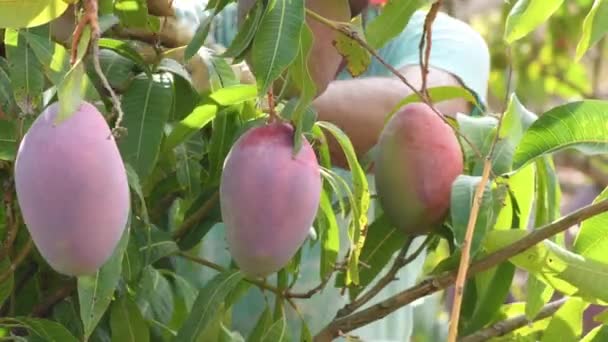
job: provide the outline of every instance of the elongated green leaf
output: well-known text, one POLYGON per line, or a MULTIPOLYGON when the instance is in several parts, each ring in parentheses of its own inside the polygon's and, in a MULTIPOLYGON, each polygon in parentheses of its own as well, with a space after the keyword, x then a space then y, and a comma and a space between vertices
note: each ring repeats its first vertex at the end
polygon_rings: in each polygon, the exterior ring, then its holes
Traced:
POLYGON ((216 316, 219 307, 224 301, 226 297, 236 286, 243 278, 241 271, 229 270, 214 277, 200 292, 192 308, 191 312, 175 339, 175 341, 185 342, 196 341, 200 333, 203 332, 216 316))
POLYGON ((209 179, 214 183, 219 180, 225 159, 235 140, 237 139, 241 125, 238 109, 232 107, 219 111, 214 119, 213 124, 213 130, 209 147, 209 161, 210 165, 209 170, 209 179))
POLYGON ((263 336, 269 329, 272 323, 272 313, 269 307, 266 306, 265 310, 261 313, 255 326, 248 337, 247 342, 261 342, 263 336))
MULTIPOLYGON (((9 269, 11 262, 8 257, 0 261, 0 269, 2 273, 7 272, 11 272, 7 279, 0 283, 0 306, 4 305, 5 300, 10 296, 14 288, 15 281, 14 280, 14 273, 9 271, 9 269)), ((5 219, 1 208, 0 210, 0 219, 5 219)))
MULTIPOLYGON (((471 91, 463 87, 455 86, 440 86, 436 87, 432 87, 427 89, 429 96, 434 104, 444 101, 459 98, 463 99, 475 106, 480 106, 476 98, 471 91)), ((393 108, 389 114, 385 117, 385 124, 390 120, 395 113, 404 106, 410 103, 419 102, 423 100, 415 93, 414 93, 407 96, 396 105, 393 108)), ((492 120, 492 117, 482 117, 487 120, 492 120)), ((466 117, 471 118, 470 116, 466 115, 466 117)))
POLYGON ((178 123, 168 136, 165 142, 165 150, 173 149, 178 145, 185 141, 196 132, 204 127, 213 120, 218 110, 218 106, 211 104, 204 104, 195 108, 192 113, 178 123))
POLYGON ((349 264, 346 277, 346 285, 355 284, 359 284, 359 257, 365 243, 368 217, 367 215, 370 203, 370 198, 368 182, 364 171, 359 163, 352 144, 347 135, 335 125, 324 121, 320 121, 316 123, 321 127, 329 131, 336 139, 345 153, 352 176, 354 200, 353 214, 349 228, 349 236, 351 240, 351 252, 349 256, 349 264))
POLYGON ((27 44, 27 40, 22 31, 18 31, 11 29, 5 29, 4 38, 7 58, 9 63, 9 73, 16 103, 24 114, 32 114, 37 112, 41 103, 44 86, 44 76, 43 69, 36 57, 31 47, 27 44))
POLYGON ((147 2, 144 0, 116 0, 114 4, 114 13, 119 17, 122 24, 126 27, 147 28, 148 26, 148 13, 147 2))
POLYGON ((162 258, 179 251, 177 244, 171 239, 171 235, 166 231, 158 229, 155 225, 151 224, 146 231, 142 230, 137 231, 136 234, 139 245, 139 253, 142 255, 146 255, 147 259, 147 264, 152 264, 162 258))
POLYGON ((600 40, 608 31, 608 27, 606 23, 608 20, 608 2, 603 0, 595 0, 591 9, 585 18, 583 22, 582 34, 576 48, 576 60, 579 61, 589 48, 600 40))
POLYGON ((265 94, 270 87, 272 82, 279 77, 282 72, 293 62, 298 52, 300 31, 304 22, 304 0, 271 0, 262 19, 254 39, 252 49, 253 56, 252 57, 253 72, 257 80, 258 92, 261 95, 265 94))
POLYGON ((169 324, 174 311, 174 302, 173 293, 169 282, 164 275, 152 266, 148 265, 144 269, 142 273, 142 277, 138 286, 137 293, 135 301, 139 308, 143 317, 147 320, 153 320, 165 324, 169 324))
POLYGON ((530 276, 532 277, 528 277, 526 285, 527 294, 525 312, 526 316, 531 320, 536 316, 549 301, 552 297, 555 292, 553 288, 549 286, 545 283, 541 281, 536 277, 530 276))
POLYGON ((537 181, 536 202, 536 210, 534 226, 536 227, 540 227, 556 220, 560 217, 561 191, 556 169, 554 163, 547 155, 542 158, 538 159, 535 163, 537 171, 537 181))
POLYGON ((257 98, 257 89, 255 85, 238 84, 240 85, 236 85, 227 87, 217 90, 208 96, 214 101, 220 105, 225 106, 233 105, 241 103, 245 101, 253 100, 257 98))
POLYGON ((580 340, 580 342, 600 342, 608 340, 608 325, 601 325, 597 327, 596 327, 588 333, 585 337, 580 340))
POLYGON ((82 103, 89 83, 82 61, 78 61, 69 71, 58 87, 59 111, 54 123, 58 124, 66 120, 74 114, 75 114, 82 103))
POLYGON ((131 60, 140 67, 144 69, 145 72, 149 73, 150 71, 148 65, 140 54, 132 47, 125 41, 108 38, 100 38, 98 44, 101 49, 109 49, 131 60))
MULTIPOLYGON (((10 78, 8 72, 9 68, 7 67, 6 69, 2 68, 0 63, 0 119, 8 117, 14 117, 16 113, 17 109, 14 97, 10 78)), ((0 62, 5 62, 1 57, 0 58, 0 62)))
POLYGON ((78 277, 78 285, 77 287, 80 306, 80 314, 84 329, 85 338, 89 337, 98 324, 101 318, 108 308, 121 275, 123 256, 129 240, 130 227, 126 228, 122 237, 109 260, 93 275, 78 277))
POLYGON ((167 73, 154 74, 152 78, 147 78, 144 73, 136 77, 122 99, 122 108, 125 115, 122 125, 128 130, 127 135, 120 140, 119 147, 125 161, 131 164, 138 174, 141 180, 145 180, 155 166, 159 152, 164 126, 169 116, 173 98, 172 83, 172 75, 167 73))
POLYGON ((582 332, 582 324, 583 312, 587 305, 582 299, 574 297, 576 298, 569 298, 558 310, 553 316, 547 328, 544 332, 541 342, 566 341, 575 341, 579 339, 582 332))
POLYGON ((239 31, 227 49, 221 56, 222 57, 233 58, 238 57, 244 53, 250 46, 264 13, 264 6, 263 2, 256 1, 254 6, 253 6, 243 24, 240 28, 239 31))
MULTIPOLYGON (((582 256, 567 250, 549 240, 544 241, 509 259, 515 265, 529 272, 548 285, 567 295, 580 297, 590 301, 608 302, 608 290, 604 284, 608 279, 608 265, 582 256)), ((495 230, 488 233, 483 246, 491 252, 508 245, 524 237, 528 233, 523 230, 495 230)))
MULTIPOLYGON (((479 183, 481 181, 481 177, 476 176, 460 175, 454 182, 452 186, 451 199, 451 207, 452 227, 457 245, 461 245, 464 240, 472 208, 474 196, 479 183)), ((489 182, 484 191, 480 208, 474 230, 473 238, 470 243, 471 255, 475 255, 481 246, 485 233, 494 225, 495 215, 493 211, 493 203, 494 199, 489 182)))
MULTIPOLYGON (((350 293, 351 297, 355 297, 371 283, 386 266, 397 251, 405 245, 407 238, 406 234, 394 227, 385 215, 381 215, 374 220, 368 228, 369 232, 363 249, 360 256, 360 262, 370 266, 361 268, 359 274, 359 285, 351 288, 350 293)), ((345 286, 344 277, 340 274, 336 280, 336 286, 345 286)))
POLYGON ((414 12, 426 3, 422 0, 390 0, 383 9, 380 15, 370 22, 367 26, 365 36, 368 42, 373 48, 378 49, 382 47, 389 41, 401 33, 407 25, 414 12))
MULTIPOLYGON (((599 261, 608 264, 608 256, 606 252, 608 249, 608 213, 602 213, 583 221, 575 239, 573 247, 573 251, 585 257, 599 261)), ((608 187, 595 199, 594 203, 608 199, 608 187)))
POLYGON ((110 314, 110 325, 112 333, 112 341, 121 342, 144 342, 149 341, 149 329, 137 305, 131 299, 126 296, 121 296, 112 304, 110 314))
POLYGON ((546 0, 542 1, 530 0, 518 0, 512 8, 506 20, 505 35, 505 39, 507 43, 511 43, 527 35, 548 19, 562 4, 564 0, 546 0))
POLYGON ((12 161, 16 157, 17 147, 17 126, 15 121, 0 120, 0 160, 12 161))
POLYGON ((320 276, 322 280, 331 273, 333 272, 340 248, 340 233, 335 214, 331 205, 331 201, 327 191, 323 191, 321 195, 320 206, 322 213, 318 218, 323 228, 321 232, 321 238, 322 244, 320 266, 320 276))
POLYGON ((12 28, 17 29, 21 28, 39 26, 49 22, 57 18, 63 14, 68 7, 67 1, 61 0, 38 0, 16 1, 5 1, 0 1, 0 28, 12 28))
POLYGON ((29 32, 22 32, 27 39, 29 45, 33 51, 46 73, 48 78, 56 85, 60 84, 63 78, 70 68, 69 63, 69 55, 67 50, 61 45, 53 42, 49 37, 45 37, 29 32))
POLYGON ((125 168, 130 188, 136 193, 140 202, 141 208, 142 213, 141 214, 143 220, 146 224, 148 221, 148 216, 147 207, 144 196, 142 186, 141 188, 141 183, 137 174, 131 165, 125 162, 125 168))
POLYGON ((291 119, 296 128, 294 136, 294 154, 300 150, 303 138, 302 134, 306 110, 312 102, 316 93, 316 86, 309 72, 308 66, 311 49, 313 42, 313 37, 312 32, 307 25, 303 25, 300 36, 299 52, 290 70, 290 75, 296 86, 300 91, 296 106, 291 114, 291 119))
POLYGON ((23 317, 16 317, 14 320, 22 324, 36 336, 46 341, 53 342, 78 342, 78 339, 71 334, 65 327, 58 323, 47 319, 23 317))
POLYGON ((608 101, 584 100, 561 105, 553 108, 541 115, 539 119, 533 123, 523 136, 516 150, 513 160, 513 169, 518 169, 538 157, 568 148, 576 148, 583 152, 591 154, 608 152, 608 129, 605 118, 608 111, 608 101))
POLYGON ((278 320, 272 324, 262 339, 262 342, 287 342, 291 341, 291 337, 289 329, 286 318, 283 317, 278 320))

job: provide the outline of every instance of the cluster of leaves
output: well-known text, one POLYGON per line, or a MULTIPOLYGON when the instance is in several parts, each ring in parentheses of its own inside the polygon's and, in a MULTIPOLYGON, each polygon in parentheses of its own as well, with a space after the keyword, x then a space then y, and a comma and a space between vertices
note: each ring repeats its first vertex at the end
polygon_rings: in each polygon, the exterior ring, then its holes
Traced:
MULTIPOLYGON (((231 308, 250 291, 266 290, 276 294, 274 311, 268 302, 258 310, 259 318, 247 339, 253 341, 290 341, 285 296, 299 279, 302 249, 320 249, 319 283, 336 273, 334 287, 348 289, 350 300, 356 300, 374 281, 408 239, 377 211, 369 219, 372 200, 361 159, 356 156, 349 138, 332 123, 317 121, 311 103, 316 89, 306 68, 313 36, 304 19, 311 15, 300 0, 257 1, 233 42, 221 56, 203 48, 214 17, 233 1, 219 0, 207 2, 208 20, 202 21, 188 45, 183 48, 183 61, 162 50, 149 57, 135 42, 114 35, 116 26, 159 32, 161 19, 148 14, 145 1, 99 1, 101 32, 99 59, 105 76, 119 95, 127 135, 119 139, 119 147, 128 172, 133 201, 130 227, 110 259, 96 275, 71 279, 55 274, 35 251, 13 270, 12 264, 27 240, 27 229, 10 227, 18 213, 13 196, 6 195, 0 210, 0 237, 6 242, 17 231, 12 250, 0 263, 0 301, 4 334, 16 333, 44 340, 113 340, 238 341, 244 339, 231 325, 231 308), (315 224, 317 239, 309 239, 289 265, 278 273, 276 286, 263 281, 245 278, 232 263, 223 266, 194 257, 210 230, 222 224, 217 193, 224 160, 235 140, 248 129, 266 122, 265 95, 276 80, 289 80, 299 89, 297 98, 285 99, 278 95, 275 110, 314 142, 325 177, 320 209, 315 224), (334 136, 347 156, 350 176, 345 178, 332 168, 326 134, 334 136), (213 276, 201 285, 176 265, 186 257, 212 268, 198 271, 213 276), (240 61, 253 53, 255 84, 243 84, 231 65, 240 61), (208 73, 207 88, 201 91, 184 61, 199 57, 208 73), (341 239, 339 219, 347 220, 347 241, 341 239), (337 269, 345 245, 345 268, 337 269)), ((455 269, 484 163, 476 153, 487 154, 496 135, 499 139, 492 160, 492 177, 484 196, 471 247, 475 260, 522 237, 531 221, 536 228, 559 218, 560 189, 550 154, 572 147, 584 153, 608 153, 608 130, 605 123, 608 101, 590 100, 561 104, 537 116, 528 110, 513 93, 500 121, 492 114, 479 117, 459 115, 453 124, 477 149, 462 140, 467 170, 453 185, 451 210, 439 243, 427 246, 428 257, 442 255, 428 274, 455 269)), ((471 333, 496 322, 523 312, 533 319, 556 291, 571 297, 554 317, 539 321, 506 337, 523 336, 551 341, 553 336, 578 336, 581 330, 582 312, 590 303, 606 305, 608 295, 602 281, 608 261, 603 254, 606 214, 585 221, 571 250, 560 235, 468 280, 461 322, 463 334, 471 333), (529 272, 525 301, 504 305, 512 287, 516 267, 529 272)), ((76 64, 69 64, 69 49, 54 40, 49 26, 67 7, 63 1, 41 2, 46 11, 32 7, 35 14, 46 13, 46 20, 22 10, 27 28, 4 30, 5 57, 0 57, 0 176, 6 194, 12 193, 11 174, 18 143, 37 113, 54 100, 63 104, 65 116, 82 99, 95 104, 114 123, 113 105, 85 50, 90 36, 84 32, 76 64)), ((383 11, 363 30, 355 19, 347 29, 362 35, 371 47, 378 50, 405 27, 414 11, 424 6, 424 1, 390 0, 383 11)), ((547 6, 537 9, 532 1, 517 1, 506 18, 507 42, 525 36, 551 15, 547 6)), ((371 59, 369 52, 348 35, 341 35, 336 46, 346 58, 352 75, 363 73, 371 59)), ((594 26, 594 13, 601 13, 603 1, 597 1, 583 24, 587 33, 579 45, 580 55, 605 32, 594 26)), ((433 100, 461 97, 476 102, 463 88, 445 87, 428 90, 433 100)), ((303 319, 300 340, 312 340, 306 323, 303 319)), ((607 329, 599 326, 587 339, 601 338, 607 329)), ((0 6, 0 23, 14 8, 0 6)), ((420 99, 408 96, 400 105, 420 99)), ((554 1, 556 11, 562 2, 554 1)))

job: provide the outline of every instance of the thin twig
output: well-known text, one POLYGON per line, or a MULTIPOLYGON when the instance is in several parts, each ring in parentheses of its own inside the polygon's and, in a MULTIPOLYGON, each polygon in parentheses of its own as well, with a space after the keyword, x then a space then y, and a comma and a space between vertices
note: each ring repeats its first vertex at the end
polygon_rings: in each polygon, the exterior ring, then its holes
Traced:
POLYGON ((291 290, 285 292, 285 297, 287 298, 291 298, 306 299, 310 298, 325 288, 325 287, 331 278, 334 273, 335 272, 329 272, 324 278, 318 285, 311 289, 305 292, 301 293, 291 292, 291 290))
MULTIPOLYGON (((426 97, 408 81, 406 77, 395 68, 387 62, 364 40, 346 24, 341 23, 337 24, 332 21, 327 19, 315 12, 307 8, 306 13, 316 20, 355 41, 369 52, 372 56, 392 73, 396 77, 401 81, 421 99, 423 103, 427 104, 434 113, 445 123, 451 127, 453 127, 443 114, 440 113, 435 107, 430 100, 427 101, 426 97)), ((477 146, 473 144, 469 138, 464 135, 458 130, 454 129, 455 134, 462 138, 470 147, 476 156, 481 160, 483 156, 477 146)))
POLYGON ((121 126, 124 115, 120 102, 117 96, 103 72, 99 58, 100 51, 98 42, 101 36, 98 19, 98 0, 85 0, 84 4, 85 8, 85 12, 76 27, 73 36, 71 51, 71 64, 76 63, 77 49, 83 31, 87 24, 91 27, 91 36, 90 45, 92 49, 92 57, 94 68, 104 87, 110 95, 112 104, 118 115, 113 129, 112 134, 117 137, 121 136, 126 130, 121 126))
POLYGON ((36 317, 43 317, 47 316, 54 306, 64 299, 70 296, 76 289, 77 284, 76 281, 69 281, 68 283, 56 290, 53 294, 46 298, 40 303, 35 306, 32 310, 31 316, 36 317))
MULTIPOLYGON (((343 333, 349 332, 381 319, 404 306, 409 304, 416 300, 444 289, 455 283, 457 272, 451 271, 440 275, 427 279, 416 285, 367 308, 351 315, 333 320, 315 336, 314 341, 319 342, 330 341, 343 333)), ((523 238, 490 254, 472 263, 467 276, 468 277, 487 270, 523 252, 533 246, 589 218, 608 211, 608 199, 584 207, 554 222, 534 230, 523 238)))
POLYGON ((7 280, 11 274, 13 274, 17 268, 29 253, 33 246, 32 238, 28 238, 28 240, 21 251, 17 255, 14 260, 5 272, 0 275, 0 284, 7 280))
POLYGON ((499 337, 523 327, 532 322, 539 321, 552 316, 567 300, 569 298, 562 298, 560 299, 549 303, 543 307, 536 317, 531 320, 524 314, 499 322, 460 339, 459 342, 479 342, 486 341, 494 337, 499 337))
POLYGON ((423 32, 420 40, 419 49, 419 56, 421 68, 421 75, 422 83, 420 92, 425 95, 426 99, 430 102, 427 86, 427 78, 429 71, 429 62, 432 43, 432 25, 442 4, 442 0, 437 0, 431 7, 425 18, 423 32))
POLYGON ((183 222, 181 226, 177 229, 173 235, 173 239, 178 240, 182 238, 186 233, 202 220, 206 217, 216 204, 219 197, 219 192, 216 190, 210 198, 206 200, 204 204, 194 213, 183 222))

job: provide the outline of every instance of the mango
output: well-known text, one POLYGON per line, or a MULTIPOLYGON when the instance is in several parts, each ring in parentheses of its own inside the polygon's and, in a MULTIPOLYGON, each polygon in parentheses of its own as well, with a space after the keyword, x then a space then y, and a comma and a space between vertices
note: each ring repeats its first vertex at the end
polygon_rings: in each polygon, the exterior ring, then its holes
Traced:
POLYGON ((130 209, 130 194, 124 164, 110 129, 102 114, 91 104, 83 102, 77 111, 64 121, 55 123, 59 105, 57 101, 46 108, 36 119, 21 141, 16 159, 14 172, 17 198, 25 224, 38 251, 54 270, 65 275, 76 276, 94 274, 111 256, 121 237, 126 226, 130 209))
POLYGON ((235 142, 225 160, 220 186, 220 205, 228 247, 234 261, 244 274, 254 277, 265 277, 283 268, 291 259, 304 242, 314 221, 319 205, 322 182, 319 165, 314 151, 308 142, 302 137, 302 147, 295 156, 293 142, 294 130, 290 125, 282 123, 274 123, 263 126, 255 127, 247 131, 235 142))
POLYGON ((459 142, 451 127, 447 124, 424 103, 412 103, 401 108, 387 123, 380 135, 374 164, 376 189, 379 201, 388 219, 398 228, 411 235, 421 235, 431 232, 441 224, 449 210, 452 184, 463 171, 463 156, 459 142))

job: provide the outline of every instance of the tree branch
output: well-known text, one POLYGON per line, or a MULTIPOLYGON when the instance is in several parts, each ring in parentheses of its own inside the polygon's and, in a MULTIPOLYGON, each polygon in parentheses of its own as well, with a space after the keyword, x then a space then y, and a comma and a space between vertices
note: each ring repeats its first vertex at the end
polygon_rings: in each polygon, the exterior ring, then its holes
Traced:
POLYGON ((565 303, 568 298, 562 298, 545 305, 535 318, 530 321, 525 314, 499 322, 477 332, 462 338, 458 342, 479 342, 486 341, 494 337, 502 336, 508 333, 523 327, 529 323, 539 321, 551 316, 565 303))
POLYGON ((182 238, 186 233, 207 216, 207 215, 213 208, 219 198, 219 192, 215 191, 210 198, 206 200, 204 204, 194 213, 183 222, 181 226, 177 229, 173 235, 173 239, 178 240, 182 238))
POLYGON ((48 297, 43 301, 35 306, 32 311, 31 316, 36 317, 44 317, 48 315, 55 305, 64 299, 70 296, 76 289, 77 284, 76 281, 69 281, 68 283, 56 290, 53 294, 48 297))
POLYGON ((425 19, 423 33, 420 40, 419 47, 419 58, 420 60, 422 81, 421 88, 421 93, 424 94, 427 100, 430 101, 427 86, 427 76, 429 72, 429 66, 430 52, 432 44, 432 25, 442 4, 442 0, 437 0, 431 7, 425 19))
POLYGON ((21 251, 17 255, 6 271, 0 275, 0 284, 7 280, 11 274, 13 274, 17 268, 29 253, 33 246, 32 238, 28 238, 28 240, 21 251))
MULTIPOLYGON (((427 279, 420 283, 366 309, 346 317, 336 319, 330 323, 315 336, 314 342, 330 341, 342 333, 351 331, 383 318, 404 306, 420 298, 427 296, 450 286, 455 282, 457 272, 451 271, 438 276, 427 279)), ((608 199, 584 207, 550 224, 534 230, 525 237, 472 263, 468 273, 467 277, 487 270, 499 264, 537 244, 546 239, 566 230, 570 227, 594 216, 608 211, 608 199)))

